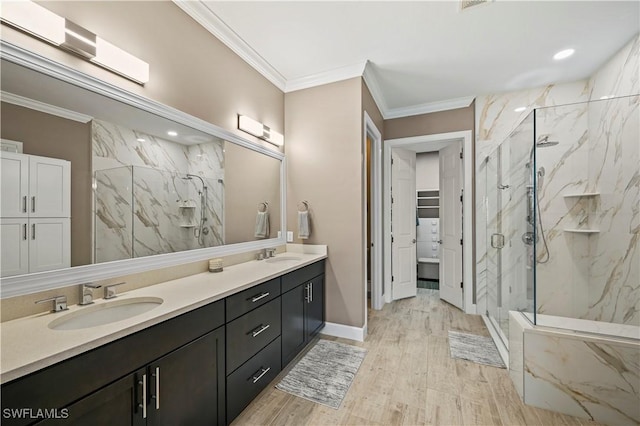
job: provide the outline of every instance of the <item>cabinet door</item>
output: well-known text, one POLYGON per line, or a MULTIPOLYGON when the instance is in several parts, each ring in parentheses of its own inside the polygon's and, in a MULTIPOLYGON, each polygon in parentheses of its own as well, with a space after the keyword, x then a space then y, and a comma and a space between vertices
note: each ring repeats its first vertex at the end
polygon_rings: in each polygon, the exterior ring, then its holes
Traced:
POLYGON ((70 267, 70 218, 48 218, 46 219, 30 219, 28 229, 29 257, 29 272, 39 272, 70 267))
POLYGON ((36 156, 29 156, 29 206, 28 208, 30 217, 70 217, 70 162, 65 160, 56 159, 36 156))
POLYGON ((306 331, 307 341, 316 334, 317 334, 324 324, 324 274, 313 279, 305 286, 309 286, 308 293, 306 300, 306 311, 305 315, 306 323, 306 331))
POLYGON ((0 156, 1 163, 0 168, 0 193, 1 197, 0 212, 0 217, 20 218, 27 217, 28 202, 29 162, 27 155, 14 153, 2 152, 0 156))
POLYGON ((170 353, 148 367, 149 387, 148 413, 150 425, 212 425, 225 423, 224 326, 170 353))
POLYGON ((282 365, 284 366, 290 362, 299 352, 305 346, 305 331, 304 308, 306 293, 306 285, 300 285, 282 295, 282 309, 281 313, 282 317, 282 329, 281 333, 282 345, 282 365))
POLYGON ((48 425, 61 424, 67 426, 119 425, 144 426, 147 421, 144 417, 142 402, 145 395, 143 387, 145 370, 143 369, 135 373, 127 376, 83 398, 68 407, 50 412, 52 418, 38 423, 38 425, 48 425))
POLYGON ((0 233, 1 237, 0 260, 0 272, 2 277, 24 274, 29 273, 28 264, 28 228, 26 219, 0 219, 0 233))

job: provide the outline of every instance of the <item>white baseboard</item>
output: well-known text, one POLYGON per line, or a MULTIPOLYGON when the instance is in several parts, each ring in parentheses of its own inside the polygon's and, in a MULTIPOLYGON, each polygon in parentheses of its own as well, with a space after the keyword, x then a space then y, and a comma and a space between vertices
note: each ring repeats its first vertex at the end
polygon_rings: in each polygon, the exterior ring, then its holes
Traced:
POLYGON ((366 327, 357 327, 334 323, 326 322, 324 328, 319 332, 322 334, 328 335, 330 336, 344 338, 353 340, 363 342, 365 337, 367 333, 366 327))

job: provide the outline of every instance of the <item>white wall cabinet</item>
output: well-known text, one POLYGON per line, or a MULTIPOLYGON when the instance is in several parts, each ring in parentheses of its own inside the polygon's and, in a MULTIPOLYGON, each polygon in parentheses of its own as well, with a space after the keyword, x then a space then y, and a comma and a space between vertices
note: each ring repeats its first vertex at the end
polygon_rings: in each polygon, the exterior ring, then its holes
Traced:
POLYGON ((14 153, 2 152, 1 157, 1 192, 2 196, 1 217, 70 217, 70 162, 65 160, 14 153))
POLYGON ((0 172, 1 215, 0 220, 1 250, 0 273, 3 277, 70 267, 70 161, 22 154, 2 152, 0 172))

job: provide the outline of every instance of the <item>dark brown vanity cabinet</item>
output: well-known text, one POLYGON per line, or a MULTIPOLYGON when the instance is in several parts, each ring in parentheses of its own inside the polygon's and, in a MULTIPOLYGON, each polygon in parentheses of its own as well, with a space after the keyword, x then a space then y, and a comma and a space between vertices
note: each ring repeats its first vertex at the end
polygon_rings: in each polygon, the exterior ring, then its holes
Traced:
POLYGON ((290 273, 282 277, 282 366, 288 364, 306 345, 319 331, 325 325, 324 306, 324 261, 320 261, 290 273))
POLYGON ((230 423, 258 395, 324 326, 324 264, 323 260, 191 311, 2 385, 2 425, 56 424, 73 425, 221 425, 230 423), (33 417, 40 409, 57 418, 33 417), (22 410, 22 416, 4 416, 11 409, 22 410))
POLYGON ((273 380, 281 370, 281 346, 280 342, 281 320, 280 277, 226 298, 227 317, 226 334, 227 372, 227 423, 231 423, 265 386, 273 380))
POLYGON ((29 425, 42 421, 44 416, 55 415, 41 424, 59 424, 94 425, 103 424, 160 425, 193 424, 193 419, 207 419, 206 424, 225 424, 225 370, 224 301, 218 301, 197 309, 2 385, 2 425, 29 425), (20 415, 12 415, 12 410, 28 409, 20 415))

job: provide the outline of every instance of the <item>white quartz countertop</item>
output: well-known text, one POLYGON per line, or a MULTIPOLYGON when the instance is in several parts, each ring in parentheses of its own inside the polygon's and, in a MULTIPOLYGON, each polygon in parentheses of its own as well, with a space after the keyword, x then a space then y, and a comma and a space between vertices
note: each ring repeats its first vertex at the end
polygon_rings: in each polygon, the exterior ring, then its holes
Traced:
POLYGON ((50 322, 65 315, 79 311, 88 307, 76 305, 69 306, 69 310, 57 313, 48 313, 38 314, 5 322, 0 325, 1 338, 0 361, 0 382, 4 383, 64 360, 182 314, 203 306, 327 257, 326 246, 304 246, 310 248, 303 250, 283 253, 275 257, 297 257, 301 260, 278 262, 252 261, 227 267, 220 273, 202 273, 122 293, 115 299, 110 300, 98 299, 91 307, 116 300, 131 298, 150 297, 163 299, 163 303, 149 311, 130 318, 107 324, 84 329, 70 330, 53 330, 48 327, 50 322))

